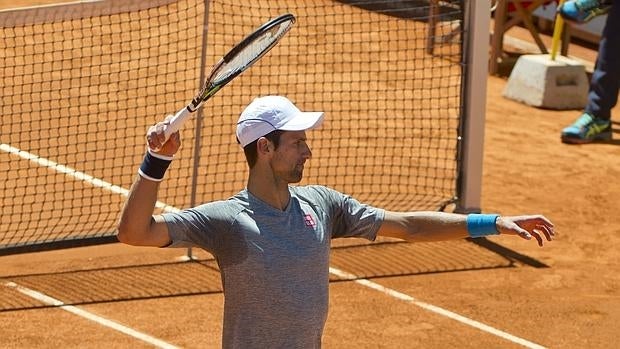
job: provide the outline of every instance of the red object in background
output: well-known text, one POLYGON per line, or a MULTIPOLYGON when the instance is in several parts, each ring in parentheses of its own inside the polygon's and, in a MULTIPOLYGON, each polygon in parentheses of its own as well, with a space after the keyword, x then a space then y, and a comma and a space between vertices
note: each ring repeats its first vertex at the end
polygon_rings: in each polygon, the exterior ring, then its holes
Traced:
MULTIPOLYGON (((509 12, 513 12, 517 11, 517 9, 513 2, 511 0, 508 4, 507 11, 509 12)), ((520 2, 524 9, 528 10, 526 9, 534 2, 532 1, 522 1, 520 2)), ((549 1, 545 1, 542 6, 548 5, 549 4, 555 1, 556 0, 551 0, 549 1)))

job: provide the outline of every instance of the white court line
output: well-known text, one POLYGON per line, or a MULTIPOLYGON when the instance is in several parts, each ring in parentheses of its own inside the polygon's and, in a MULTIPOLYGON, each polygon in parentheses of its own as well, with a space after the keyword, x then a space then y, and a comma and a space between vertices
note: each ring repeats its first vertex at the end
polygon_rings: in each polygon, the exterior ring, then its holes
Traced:
MULTIPOLYGON (((533 349, 544 349, 545 347, 471 319, 445 309, 417 300, 413 297, 365 279, 360 279, 355 275, 330 267, 329 271, 336 276, 353 281, 359 284, 412 304, 435 313, 449 318, 512 342, 533 349)), ((10 146, 5 144, 0 144, 0 150, 15 154, 21 157, 66 174, 85 181, 91 184, 128 197, 129 190, 125 189, 100 180, 86 174, 56 163, 52 161, 41 158, 35 155, 10 146)), ((158 202, 158 207, 168 211, 177 211, 180 209, 158 202)))
MULTIPOLYGON (((0 143, 0 150, 13 154, 42 166, 47 167, 59 172, 83 181, 92 185, 126 197, 129 195, 129 190, 109 183, 77 170, 57 163, 53 161, 46 159, 3 143, 0 143)), ((157 201, 155 207, 159 208, 167 212, 179 211, 179 209, 159 201, 157 201)))
POLYGON ((89 312, 74 306, 66 305, 61 301, 34 290, 21 286, 13 282, 9 282, 4 285, 11 288, 12 288, 25 295, 42 302, 42 303, 53 306, 95 322, 99 324, 113 329, 153 345, 158 348, 169 349, 176 349, 177 347, 161 340, 130 328, 118 323, 89 312))
POLYGON ((348 273, 332 267, 329 267, 330 273, 342 278, 353 281, 359 284, 412 304, 435 313, 452 319, 467 325, 523 346, 534 349, 545 349, 545 347, 540 345, 497 329, 488 325, 482 323, 434 305, 424 302, 418 300, 413 297, 408 295, 373 282, 367 279, 359 279, 356 275, 348 273))

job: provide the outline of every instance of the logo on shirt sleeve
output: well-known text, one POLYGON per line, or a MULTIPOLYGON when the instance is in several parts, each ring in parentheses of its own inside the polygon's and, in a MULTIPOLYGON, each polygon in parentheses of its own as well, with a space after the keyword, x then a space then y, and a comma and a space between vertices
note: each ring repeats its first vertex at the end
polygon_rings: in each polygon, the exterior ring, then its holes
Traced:
POLYGON ((316 225, 316 223, 313 218, 311 214, 306 214, 304 217, 304 221, 306 226, 309 227, 315 227, 316 225))

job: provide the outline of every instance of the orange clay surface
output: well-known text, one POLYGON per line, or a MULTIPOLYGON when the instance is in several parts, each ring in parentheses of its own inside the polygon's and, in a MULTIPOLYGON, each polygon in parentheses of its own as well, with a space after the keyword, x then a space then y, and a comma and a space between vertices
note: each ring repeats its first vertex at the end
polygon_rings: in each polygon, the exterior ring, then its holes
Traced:
MULTIPOLYGON (((615 348, 620 342, 620 222, 618 218, 620 199, 620 122, 613 123, 615 142, 570 147, 559 142, 560 130, 578 116, 578 111, 553 111, 532 108, 501 97, 507 78, 489 76, 488 82, 482 199, 482 210, 504 214, 543 213, 555 223, 558 235, 555 241, 540 249, 534 242, 510 237, 493 237, 492 241, 532 259, 545 267, 537 267, 519 260, 503 258, 465 242, 450 242, 453 254, 439 257, 431 253, 437 244, 422 244, 411 247, 360 249, 334 251, 333 264, 345 270, 347 255, 369 255, 372 263, 355 275, 368 278, 374 283, 495 328, 508 335, 501 337, 422 308, 415 304, 351 281, 345 281, 333 275, 330 287, 330 311, 323 338, 324 348, 519 348, 518 339, 550 348, 615 348)), ((14 282, 66 300, 79 308, 179 347, 192 348, 214 348, 220 346, 223 299, 213 261, 204 252, 194 251, 201 263, 176 263, 185 250, 162 250, 113 244, 102 246, 0 257, 0 300, 33 306, 18 306, 0 312, 0 348, 149 348, 150 344, 57 307, 43 307, 6 285, 14 282)), ((573 51, 590 60, 596 54, 576 47, 573 51)), ((23 5, 29 1, 13 1, 13 5, 23 5)))

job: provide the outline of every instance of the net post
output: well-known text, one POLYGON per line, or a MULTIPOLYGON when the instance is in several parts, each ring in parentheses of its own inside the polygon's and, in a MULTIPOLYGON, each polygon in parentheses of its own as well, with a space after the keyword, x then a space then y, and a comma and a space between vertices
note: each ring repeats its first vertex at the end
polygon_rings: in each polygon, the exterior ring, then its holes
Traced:
MULTIPOLYGON (((196 206, 196 196, 198 181, 198 172, 200 164, 201 136, 202 123, 204 115, 204 108, 200 107, 196 114, 194 131, 195 129, 195 138, 194 147, 192 177, 190 200, 190 207, 196 206)), ((207 45, 209 10, 209 0, 204 0, 204 8, 201 55, 200 71, 198 85, 199 90, 205 78, 207 45)), ((192 260, 193 258, 192 248, 191 247, 187 249, 187 256, 188 260, 192 260)))
POLYGON ((465 1, 465 21, 464 21, 466 37, 464 44, 465 63, 462 118, 460 136, 461 165, 460 167, 457 186, 458 200, 455 211, 464 213, 480 211, 483 157, 484 134, 488 67, 488 54, 490 15, 490 4, 486 1, 465 1))

